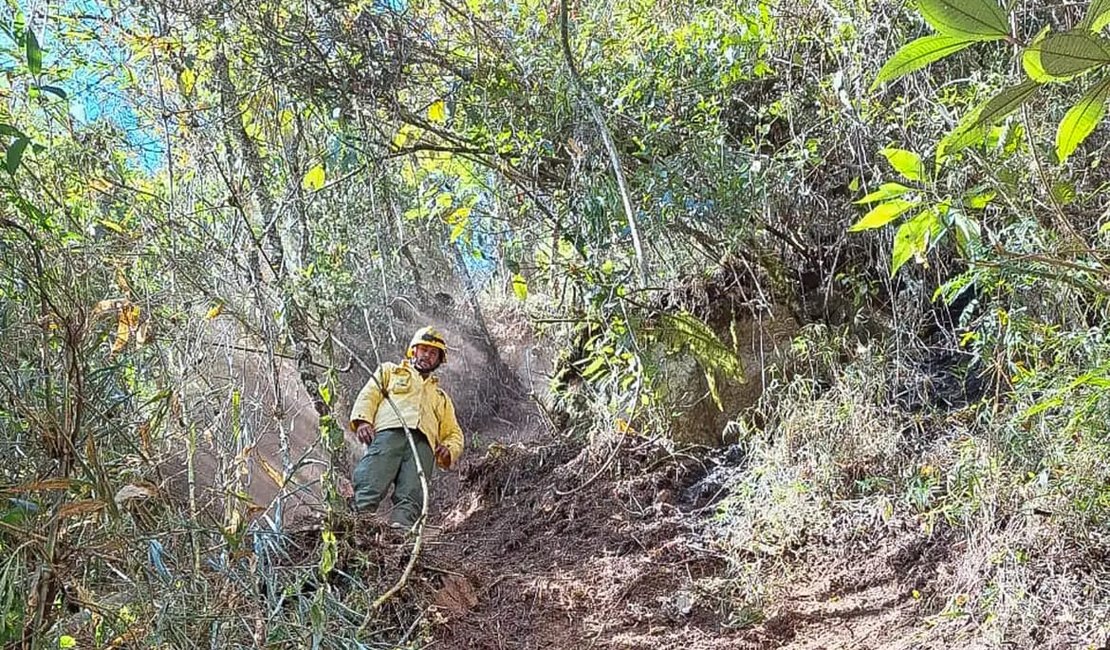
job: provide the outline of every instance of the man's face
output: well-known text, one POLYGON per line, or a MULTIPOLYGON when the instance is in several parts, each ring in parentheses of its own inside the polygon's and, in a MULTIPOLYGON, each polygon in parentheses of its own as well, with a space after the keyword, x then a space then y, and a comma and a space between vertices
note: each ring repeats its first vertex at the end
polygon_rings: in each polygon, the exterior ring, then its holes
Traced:
POLYGON ((440 363, 441 351, 437 348, 429 345, 421 344, 417 344, 413 350, 413 364, 419 372, 430 372, 436 369, 440 363))

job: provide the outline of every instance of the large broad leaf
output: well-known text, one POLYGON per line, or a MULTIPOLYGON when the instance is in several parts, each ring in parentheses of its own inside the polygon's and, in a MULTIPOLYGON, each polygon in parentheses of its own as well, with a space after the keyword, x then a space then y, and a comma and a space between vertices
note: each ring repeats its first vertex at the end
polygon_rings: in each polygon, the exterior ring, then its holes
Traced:
POLYGON ((894 80, 934 62, 964 49, 976 41, 975 39, 940 34, 919 38, 905 45, 896 52, 882 67, 871 86, 872 90, 885 82, 894 80))
POLYGON ((1046 73, 1041 63, 1040 48, 1040 44, 1047 36, 1051 30, 1049 26, 1045 26, 1037 34, 1022 54, 1022 66, 1028 77, 1033 80, 1042 83, 1053 81, 1052 77, 1046 73))
POLYGON ((724 411, 718 389, 721 379, 745 383, 743 362, 733 347, 724 343, 711 328, 694 315, 684 311, 676 314, 663 312, 660 316, 661 326, 661 339, 674 348, 685 348, 702 367, 706 377, 707 386, 714 401, 720 409, 724 411))
POLYGON ((1071 155, 1079 144, 1090 135, 1105 114, 1105 105, 1110 93, 1110 77, 1107 77, 1088 90, 1076 105, 1069 110, 1061 122, 1057 131, 1056 144, 1057 159, 1062 163, 1071 155))
POLYGON ((30 141, 26 136, 16 138, 8 147, 5 156, 5 166, 9 174, 14 175, 20 166, 24 153, 30 141))
POLYGON ((881 201, 900 196, 912 190, 913 189, 899 183, 883 183, 878 189, 868 194, 862 198, 854 202, 856 204, 866 204, 881 201))
POLYGON ((997 123, 1035 96, 1041 88, 1041 84, 1027 80, 1021 84, 1004 89, 980 106, 965 115, 953 131, 942 140, 938 146, 937 156, 941 159, 948 155, 982 140, 985 128, 997 123))
POLYGON ((1081 24, 1082 27, 1093 32, 1101 31, 1108 24, 1110 24, 1110 0, 1092 0, 1087 13, 1081 24))
POLYGON ((42 65, 42 51, 36 36, 32 29, 27 29, 25 39, 26 58, 29 71, 36 76, 41 73, 42 65))
POLYGON ((938 238, 944 228, 940 212, 935 207, 923 211, 901 225, 895 236, 892 254, 891 275, 896 274, 900 267, 910 260, 916 257, 922 260, 924 255, 938 238))
POLYGON ((887 158, 892 167, 908 180, 915 181, 925 181, 925 169, 922 159, 916 154, 910 151, 894 148, 887 148, 880 151, 883 156, 887 158))
POLYGON ((1110 47, 1105 39, 1084 30, 1077 30, 1048 35, 1030 46, 1023 55, 1023 64, 1028 72, 1032 71, 1034 79, 1045 81, 1064 81, 1095 68, 1110 63, 1110 47))
POLYGON ((977 40, 997 40, 1009 36, 1009 22, 1005 13, 994 0, 918 0, 918 8, 929 24, 942 34, 977 40))
POLYGON ((849 228, 848 232, 857 232, 882 227, 903 213, 917 206, 920 202, 895 199, 880 204, 871 210, 861 219, 849 228))
POLYGON ((326 178, 323 165, 316 165, 307 172, 303 178, 302 183, 306 189, 314 190, 319 190, 324 186, 326 178))

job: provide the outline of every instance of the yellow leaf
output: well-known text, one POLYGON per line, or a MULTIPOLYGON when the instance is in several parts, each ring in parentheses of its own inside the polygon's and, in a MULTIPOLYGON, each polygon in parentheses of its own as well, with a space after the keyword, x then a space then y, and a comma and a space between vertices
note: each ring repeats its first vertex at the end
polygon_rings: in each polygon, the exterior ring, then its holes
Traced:
POLYGON ((515 295, 519 300, 524 301, 527 299, 528 293, 528 286, 526 280, 521 274, 517 273, 512 279, 512 288, 515 295))
POLYGON ((187 97, 191 95, 196 81, 196 73, 190 68, 185 68, 180 75, 180 87, 183 95, 187 97))
POLYGON ((100 220, 100 224, 106 228, 121 235, 125 235, 127 234, 125 230, 121 225, 116 222, 105 219, 100 220))
POLYGON ((105 507, 105 502, 97 500, 85 500, 66 504, 59 507, 57 513, 57 518, 66 518, 99 511, 105 507))
POLYGON ((117 268, 115 276, 116 282, 120 289, 125 295, 130 296, 132 292, 128 281, 121 268, 117 268))
POLYGON ((392 143, 395 150, 399 150, 407 146, 411 143, 419 140, 423 134, 423 130, 405 123, 393 138, 392 143))
POLYGON ((8 487, 0 489, 0 494, 16 494, 22 492, 31 492, 57 490, 69 490, 75 483, 69 479, 59 478, 52 478, 8 487))
POLYGON ((117 324, 117 328, 116 337, 110 350, 114 353, 118 353, 125 347, 130 337, 130 332, 137 327, 140 313, 140 308, 132 304, 128 304, 120 309, 117 324))
POLYGON ((622 434, 626 434, 637 435, 638 433, 631 425, 627 420, 618 417, 616 420, 616 428, 618 432, 622 434))
POLYGON ((127 301, 122 299, 106 299, 97 302, 94 306, 90 317, 95 318, 111 311, 115 311, 119 309, 127 303, 127 301))
POLYGON ((442 100, 437 100, 430 105, 428 109, 428 117, 430 121, 437 123, 444 123, 446 120, 447 114, 445 102, 442 100))
POLYGON ((460 207, 452 212, 446 219, 447 222, 451 224, 466 223, 471 213, 472 209, 469 207, 460 207))
POLYGON ((282 129, 288 129, 293 122, 295 117, 294 113, 289 109, 285 109, 281 111, 279 118, 282 129))
POLYGON ((322 164, 314 167, 306 173, 303 179, 303 186, 307 189, 316 191, 322 188, 325 183, 325 171, 322 164))
POLYGON ((223 307, 223 303, 217 303, 209 309, 205 316, 205 320, 211 320, 217 317, 222 313, 223 307))
POLYGON ((281 472, 280 472, 267 461, 264 459, 260 458, 259 462, 264 471, 275 484, 279 488, 283 487, 285 483, 281 472))

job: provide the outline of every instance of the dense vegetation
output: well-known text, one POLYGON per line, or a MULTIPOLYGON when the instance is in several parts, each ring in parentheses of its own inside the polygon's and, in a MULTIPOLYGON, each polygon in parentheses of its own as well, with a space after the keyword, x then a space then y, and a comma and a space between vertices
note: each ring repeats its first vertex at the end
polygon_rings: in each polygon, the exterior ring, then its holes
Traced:
MULTIPOLYGON (((720 501, 689 516, 727 562, 727 573, 705 587, 737 629, 758 624, 778 592, 828 554, 912 531, 949 548, 947 575, 917 588, 923 636, 999 645, 1081 647, 1107 641, 1110 489, 1108 284, 1104 105, 1110 93, 1108 3, 955 1, 894 2, 414 0, 238 4, 212 0, 91 0, 50 5, 9 0, 0 11, 0 135, 5 167, 0 176, 0 451, 0 643, 36 647, 307 645, 386 647, 411 640, 407 612, 368 609, 376 594, 316 590, 299 610, 284 609, 281 588, 262 588, 296 500, 319 496, 327 523, 311 571, 333 572, 348 462, 342 426, 354 386, 344 374, 404 341, 397 310, 466 312, 495 360, 499 319, 524 319, 553 357, 547 408, 566 437, 584 445, 636 435, 669 452, 732 445, 746 460, 727 469, 720 501), (289 436, 308 427, 314 443, 300 449, 289 436)), ((481 401, 505 399, 499 382, 481 401)))

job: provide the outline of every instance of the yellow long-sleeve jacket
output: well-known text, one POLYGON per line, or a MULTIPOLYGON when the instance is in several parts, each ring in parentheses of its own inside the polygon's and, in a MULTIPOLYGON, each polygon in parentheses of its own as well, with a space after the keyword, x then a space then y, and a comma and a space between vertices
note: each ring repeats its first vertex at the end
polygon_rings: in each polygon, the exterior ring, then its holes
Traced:
POLYGON ((462 454, 464 443, 463 433, 457 421, 452 401, 438 385, 438 379, 434 377, 425 378, 406 360, 399 364, 385 362, 374 372, 381 387, 385 388, 396 406, 396 410, 386 401, 379 385, 372 377, 362 389, 355 401, 350 418, 350 429, 355 430, 358 421, 370 422, 376 430, 401 427, 402 423, 411 429, 419 429, 426 437, 433 450, 442 444, 450 451, 452 466, 462 454))

